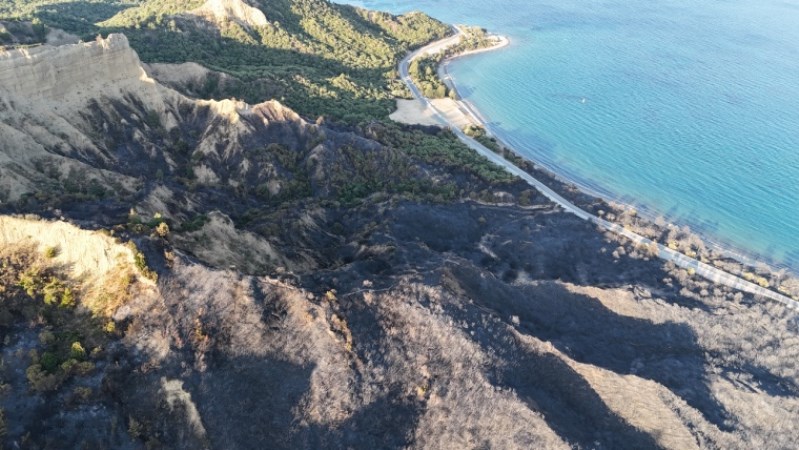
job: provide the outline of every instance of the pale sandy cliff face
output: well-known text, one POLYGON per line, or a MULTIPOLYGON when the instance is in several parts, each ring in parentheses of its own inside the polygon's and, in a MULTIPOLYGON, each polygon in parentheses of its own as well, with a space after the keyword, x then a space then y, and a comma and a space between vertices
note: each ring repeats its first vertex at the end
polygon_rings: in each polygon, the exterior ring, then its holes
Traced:
POLYGON ((55 250, 53 261, 66 265, 72 278, 83 281, 101 279, 120 265, 133 267, 133 256, 130 249, 99 233, 80 229, 64 222, 52 222, 8 216, 0 216, 0 247, 16 245, 31 246, 38 252, 44 252, 48 247, 55 250))
POLYGON ((137 277, 133 250, 119 241, 97 231, 84 230, 62 221, 46 221, 30 218, 6 216, 0 215, 0 253, 6 253, 15 249, 26 249, 38 254, 52 253, 46 260, 49 265, 62 267, 81 300, 82 305, 98 314, 112 315, 117 304, 103 304, 103 296, 115 288, 111 285, 122 278, 137 280, 136 288, 142 293, 146 290, 152 292, 156 289, 152 282, 142 277, 137 277))
POLYGON ((182 64, 160 63, 152 63, 142 65, 149 76, 155 79, 160 83, 169 86, 184 86, 189 83, 193 83, 199 85, 210 75, 218 77, 220 82, 224 82, 230 78, 227 74, 213 71, 201 65, 194 62, 180 63, 182 64))
POLYGON ((59 107, 76 109, 81 108, 88 99, 109 94, 113 95, 128 90, 142 90, 149 85, 154 88, 154 82, 144 73, 137 55, 130 49, 126 36, 119 34, 112 34, 106 39, 57 47, 46 45, 0 52, 0 92, 5 97, 17 97, 21 100, 52 101, 55 109, 59 107))
MULTIPOLYGON (((48 45, 0 52, 0 130, 5 146, 0 158, 0 201, 10 201, 33 189, 37 177, 32 167, 38 161, 50 161, 61 173, 83 166, 73 158, 63 158, 63 152, 71 153, 68 149, 108 162, 109 156, 97 147, 87 132, 92 126, 83 120, 80 113, 85 110, 90 100, 120 98, 132 94, 151 105, 152 110, 166 111, 166 103, 180 99, 178 95, 161 87, 146 75, 135 52, 131 49, 125 36, 117 34, 93 42, 59 46, 48 45)), ((133 180, 107 173, 105 175, 130 188, 133 180)))
POLYGON ((194 11, 194 14, 211 18, 218 20, 234 20, 248 26, 257 27, 269 25, 266 15, 259 9, 251 6, 243 0, 208 0, 204 5, 194 11))

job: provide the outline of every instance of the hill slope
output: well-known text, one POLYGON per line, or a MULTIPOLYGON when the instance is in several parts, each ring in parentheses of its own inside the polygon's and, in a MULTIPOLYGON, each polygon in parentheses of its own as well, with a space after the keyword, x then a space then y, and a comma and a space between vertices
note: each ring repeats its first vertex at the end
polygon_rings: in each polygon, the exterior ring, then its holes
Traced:
MULTIPOLYGON (((603 234, 468 152, 444 131, 374 122, 353 128, 310 123, 281 103, 202 100, 186 96, 150 78, 124 35, 114 35, 84 44, 11 50, 0 55, 0 192, 0 354, 0 438, 6 447, 57 448, 643 448, 794 448, 797 444, 794 424, 799 416, 796 321, 788 310, 718 287, 648 257, 645 251, 603 234)), ((176 15, 170 3, 146 2, 138 8, 162 7, 166 18, 176 15)), ((301 11, 306 2, 290 2, 290 11, 301 11)))
POLYGON ((30 3, 17 3, 6 0, 0 3, 0 19, 22 18, 39 20, 45 26, 60 28, 90 40, 97 34, 124 33, 145 62, 168 63, 196 62, 231 75, 235 78, 222 84, 210 81, 201 88, 203 98, 241 98, 251 103, 258 103, 267 98, 279 99, 305 116, 314 118, 323 115, 338 121, 352 123, 387 117, 394 107, 394 96, 405 94, 403 85, 395 77, 396 62, 407 50, 451 32, 449 27, 421 13, 394 16, 331 3, 325 0, 247 0, 175 1, 151 0, 136 2, 112 1, 89 3, 73 1, 46 0, 30 3))

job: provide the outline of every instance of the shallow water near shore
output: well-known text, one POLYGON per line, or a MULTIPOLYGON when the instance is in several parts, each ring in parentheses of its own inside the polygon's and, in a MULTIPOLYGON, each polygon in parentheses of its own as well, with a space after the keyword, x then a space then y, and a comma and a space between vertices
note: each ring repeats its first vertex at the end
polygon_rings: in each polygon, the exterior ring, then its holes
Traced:
POLYGON ((449 69, 462 95, 489 120, 492 131, 524 155, 562 176, 607 197, 646 208, 682 225, 687 224, 710 239, 777 264, 799 271, 799 30, 799 4, 774 0, 686 1, 646 2, 642 0, 555 1, 551 0, 479 2, 363 0, 344 3, 398 13, 420 9, 446 22, 474 24, 510 37, 512 45, 500 51, 473 56, 451 62, 449 69))

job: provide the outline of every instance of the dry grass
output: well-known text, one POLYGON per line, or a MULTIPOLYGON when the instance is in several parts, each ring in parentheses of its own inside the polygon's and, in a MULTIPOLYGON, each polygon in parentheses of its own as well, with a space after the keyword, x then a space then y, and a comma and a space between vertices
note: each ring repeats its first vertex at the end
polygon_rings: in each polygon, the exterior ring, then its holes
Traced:
POLYGON ((34 253, 41 256, 36 264, 45 267, 59 267, 65 270, 72 287, 80 293, 81 304, 95 314, 109 317, 130 298, 132 289, 143 289, 137 283, 134 255, 130 248, 99 232, 83 230, 65 222, 50 222, 36 219, 0 216, 0 248, 5 249, 16 247, 31 248, 34 253))

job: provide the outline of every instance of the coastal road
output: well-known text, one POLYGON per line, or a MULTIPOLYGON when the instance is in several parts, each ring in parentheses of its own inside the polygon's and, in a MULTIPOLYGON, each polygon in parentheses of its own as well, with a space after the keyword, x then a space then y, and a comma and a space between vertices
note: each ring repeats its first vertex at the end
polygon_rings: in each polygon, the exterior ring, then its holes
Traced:
POLYGON ((415 99, 421 102, 423 106, 430 109, 435 112, 434 117, 443 127, 453 127, 444 117, 421 92, 412 80, 409 74, 409 68, 412 61, 422 56, 435 54, 447 48, 459 43, 463 36, 463 32, 458 27, 453 27, 455 34, 451 36, 429 44, 410 53, 399 63, 399 73, 401 78, 412 93, 415 99))
MULTIPOLYGON (((466 145, 489 160, 522 179, 535 188, 565 211, 594 224, 601 228, 627 238, 635 243, 650 246, 657 245, 658 257, 665 261, 670 261, 680 267, 694 270, 695 274, 721 285, 779 302, 792 309, 799 311, 799 302, 779 293, 763 287, 720 269, 697 260, 638 234, 621 226, 598 217, 580 208, 563 197, 543 183, 466 134, 456 125, 447 121, 444 115, 428 98, 424 97, 409 75, 409 67, 412 61, 422 56, 436 53, 458 43, 463 35, 462 31, 456 28, 456 34, 425 46, 407 55, 399 64, 399 71, 401 78, 417 100, 432 111, 435 118, 442 126, 447 127, 466 145)), ((477 115, 472 113, 473 118, 485 129, 486 125, 477 115)), ((458 107, 471 111, 468 104, 458 101, 458 107)))

